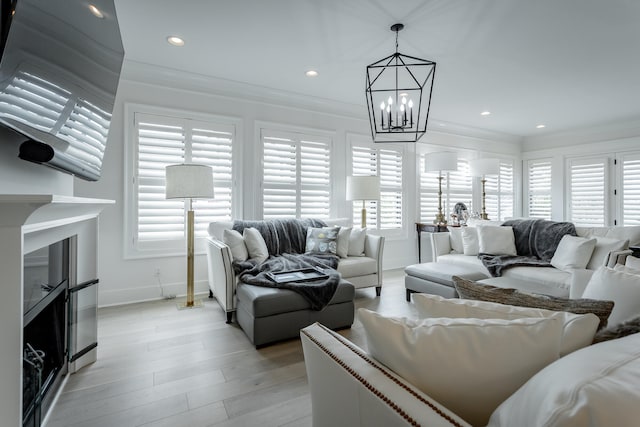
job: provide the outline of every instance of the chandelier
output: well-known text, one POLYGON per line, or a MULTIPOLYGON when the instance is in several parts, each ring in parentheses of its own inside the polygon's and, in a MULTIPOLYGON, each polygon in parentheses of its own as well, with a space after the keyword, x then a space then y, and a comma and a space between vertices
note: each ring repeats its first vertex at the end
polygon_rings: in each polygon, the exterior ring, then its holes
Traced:
POLYGON ((401 54, 398 50, 398 32, 404 28, 404 24, 396 23, 389 28, 396 33, 396 50, 393 54, 367 66, 366 96, 371 130, 374 142, 415 142, 426 133, 436 62, 401 54))

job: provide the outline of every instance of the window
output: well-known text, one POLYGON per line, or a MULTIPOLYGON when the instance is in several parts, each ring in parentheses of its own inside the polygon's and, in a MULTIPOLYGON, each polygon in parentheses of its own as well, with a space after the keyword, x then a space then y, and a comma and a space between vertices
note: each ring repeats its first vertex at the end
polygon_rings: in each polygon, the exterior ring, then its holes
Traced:
POLYGON ((570 221, 580 226, 603 226, 608 225, 608 198, 606 192, 609 187, 608 182, 608 158, 599 157, 587 159, 569 159, 568 164, 568 184, 569 204, 568 209, 570 221))
POLYGON ((622 209, 621 215, 619 217, 623 220, 621 225, 630 226, 640 226, 640 154, 625 154, 619 157, 622 169, 622 183, 621 187, 622 191, 621 197, 622 209))
POLYGON ((262 202, 264 219, 289 217, 294 218, 310 218, 326 219, 330 217, 331 186, 331 140, 326 137, 288 132, 280 132, 262 129, 261 134, 263 150, 263 198, 262 202))
POLYGON ((132 229, 134 248, 141 251, 160 252, 182 248, 184 244, 184 219, 188 201, 165 199, 165 167, 170 164, 185 163, 205 164, 212 167, 214 183, 214 200, 194 200, 193 207, 195 214, 195 229, 196 237, 205 237, 208 223, 212 221, 230 220, 232 216, 232 202, 233 142, 235 138, 235 126, 231 124, 206 122, 183 118, 146 114, 134 112, 134 145, 132 190, 133 222, 132 229))
POLYGON ((550 220, 552 207, 551 202, 551 190, 552 168, 551 160, 547 159, 529 160, 527 167, 527 208, 528 216, 534 218, 538 218, 550 220))
MULTIPOLYGON (((403 149, 391 148, 376 148, 359 145, 351 145, 352 175, 380 175, 380 200, 365 201, 365 206, 367 210, 367 227, 382 230, 398 230, 403 228, 403 193, 402 189, 403 171, 403 149)), ((354 224, 361 224, 362 201, 353 201, 352 206, 354 224)))
POLYGON ((513 189, 514 185, 514 170, 513 161, 501 159, 499 165, 499 175, 486 175, 485 191, 486 195, 485 199, 486 211, 490 220, 499 220, 503 221, 508 218, 513 217, 514 193, 513 189))
MULTIPOLYGON (((470 175, 469 162, 467 159, 458 158, 457 171, 447 173, 443 172, 442 189, 442 209, 446 219, 449 220, 449 215, 453 210, 456 203, 461 202, 465 204, 470 214, 472 209, 472 179, 470 175)), ((420 160, 420 218, 421 222, 430 223, 434 221, 438 212, 438 178, 439 174, 436 172, 424 172, 424 163, 425 155, 421 155, 420 160)))

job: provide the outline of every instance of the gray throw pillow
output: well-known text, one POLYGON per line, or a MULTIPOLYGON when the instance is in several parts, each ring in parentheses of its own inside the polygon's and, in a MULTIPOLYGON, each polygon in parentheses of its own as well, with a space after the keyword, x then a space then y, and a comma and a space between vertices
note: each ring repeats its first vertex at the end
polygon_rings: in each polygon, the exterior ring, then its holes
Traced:
POLYGON ((599 317, 600 321, 598 329, 606 327, 608 318, 614 306, 614 301, 608 301, 589 299, 571 299, 538 294, 531 294, 510 288, 502 288, 478 283, 454 276, 453 281, 460 298, 492 302, 524 307, 544 309, 558 311, 565 311, 577 314, 581 314, 592 313, 599 317))
POLYGON ((337 240, 340 227, 328 227, 316 228, 311 227, 307 229, 306 246, 305 253, 320 253, 337 254, 337 240))

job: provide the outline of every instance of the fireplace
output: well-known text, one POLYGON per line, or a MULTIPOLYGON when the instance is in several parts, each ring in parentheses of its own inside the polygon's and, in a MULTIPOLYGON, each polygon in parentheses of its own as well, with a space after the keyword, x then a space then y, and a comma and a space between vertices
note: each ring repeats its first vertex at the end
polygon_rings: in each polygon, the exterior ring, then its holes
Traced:
POLYGON ((41 425, 43 417, 52 401, 67 369, 68 342, 67 333, 67 305, 70 271, 70 237, 24 255, 23 306, 24 313, 23 330, 23 427, 37 427, 41 425))

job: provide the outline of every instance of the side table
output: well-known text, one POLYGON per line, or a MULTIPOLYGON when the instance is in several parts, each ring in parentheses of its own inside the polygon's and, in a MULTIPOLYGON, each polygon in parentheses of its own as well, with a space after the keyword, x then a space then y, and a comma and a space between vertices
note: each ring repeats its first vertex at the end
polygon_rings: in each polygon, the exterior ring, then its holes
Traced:
POLYGON ((447 225, 440 224, 426 223, 422 223, 416 222, 416 229, 418 237, 418 262, 420 263, 422 262, 421 257, 421 245, 420 232, 443 232, 447 231, 447 225))

